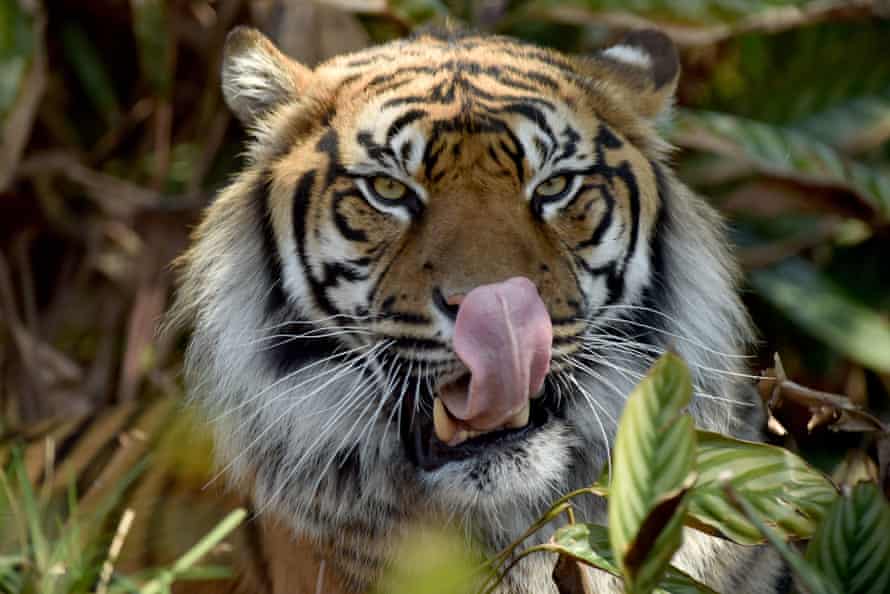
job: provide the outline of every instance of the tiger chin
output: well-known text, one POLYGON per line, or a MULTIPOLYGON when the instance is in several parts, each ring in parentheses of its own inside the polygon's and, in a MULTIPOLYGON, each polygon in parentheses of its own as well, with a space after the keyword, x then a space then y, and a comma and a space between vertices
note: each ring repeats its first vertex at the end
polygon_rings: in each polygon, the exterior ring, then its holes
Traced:
MULTIPOLYGON (((255 29, 237 28, 228 36, 222 67, 222 94, 250 134, 246 165, 209 208, 180 264, 180 285, 173 320, 194 327, 185 362, 190 393, 215 428, 220 465, 235 487, 246 490, 265 523, 268 575, 245 591, 316 592, 369 592, 390 563, 401 534, 424 522, 455 526, 490 554, 516 539, 559 495, 592 482, 604 465, 626 396, 659 354, 674 349, 690 364, 697 392, 690 409, 702 428, 756 439, 760 425, 749 389, 739 381, 751 335, 748 318, 735 292, 736 274, 717 213, 680 183, 669 166, 670 149, 655 127, 668 118, 680 69, 676 50, 664 33, 633 31, 617 44, 589 56, 569 56, 507 38, 454 31, 428 32, 329 60, 312 70, 285 56, 255 29)), ((721 591, 765 593, 788 587, 780 564, 761 549, 744 549, 691 532, 674 562, 721 591)), ((500 593, 554 593, 552 556, 530 556, 508 575, 500 593)), ((587 501, 578 512, 585 520, 604 521, 603 502, 587 501)), ((591 573, 597 592, 621 592, 615 580, 591 573)))

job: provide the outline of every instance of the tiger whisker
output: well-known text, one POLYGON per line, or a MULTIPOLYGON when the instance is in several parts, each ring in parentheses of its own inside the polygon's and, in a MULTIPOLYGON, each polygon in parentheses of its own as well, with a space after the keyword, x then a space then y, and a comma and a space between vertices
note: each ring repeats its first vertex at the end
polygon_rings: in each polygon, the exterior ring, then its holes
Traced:
MULTIPOLYGON (((603 438, 603 444, 611 443, 603 423, 596 406, 597 402, 587 390, 582 387, 572 373, 566 375, 580 392, 594 414, 603 438)), ((612 465, 611 452, 607 444, 605 448, 606 458, 610 480, 612 476, 612 465)), ((607 415, 617 427, 616 422, 603 407, 603 413, 607 415)))
MULTIPOLYGON (((389 429, 392 423, 394 416, 398 414, 402 407, 402 402, 404 398, 408 380, 411 376, 415 362, 412 358, 409 363, 407 371, 401 378, 401 387, 398 398, 396 398, 391 412, 385 424, 380 441, 380 448, 382 448, 388 434, 389 429)), ((382 408, 384 401, 389 398, 387 393, 381 394, 380 404, 378 408, 382 408)))
MULTIPOLYGON (((361 357, 352 361, 343 366, 336 368, 338 372, 335 376, 313 390, 308 394, 302 396, 289 405, 284 414, 279 416, 278 420, 285 418, 298 406, 307 399, 311 397, 335 381, 341 378, 351 371, 374 351, 373 349, 361 357)), ((275 427, 277 423, 271 423, 257 434, 251 442, 238 453, 205 484, 205 489, 217 480, 231 468, 239 459, 252 450, 255 445, 270 431, 275 427)), ((303 384, 302 382, 296 386, 293 386, 273 398, 266 406, 284 396, 303 384)), ((262 407, 254 413, 252 419, 262 412, 262 407)), ((317 379, 317 375, 311 379, 317 379)), ((248 421, 247 419, 241 426, 248 421)))
MULTIPOLYGON (((272 383, 253 396, 244 400, 235 406, 221 413, 217 416, 208 421, 213 424, 248 405, 252 402, 260 398, 280 384, 289 380, 298 375, 324 364, 368 348, 372 350, 377 346, 360 345, 362 346, 335 353, 324 358, 302 367, 283 376, 272 383)), ((333 368, 313 375, 291 388, 297 388, 326 375, 333 372, 338 368, 333 368)))
MULTIPOLYGON (((601 321, 627 324, 663 334, 663 335, 686 342, 707 352, 721 357, 734 358, 738 355, 721 352, 685 335, 676 333, 631 319, 601 316, 596 318, 596 321, 601 321)), ((576 321, 580 321, 589 323, 594 320, 587 318, 576 318, 576 321)))
MULTIPOLYGON (((680 325, 681 321, 660 310, 645 306, 629 304, 614 304, 598 306, 594 309, 594 312, 605 310, 623 310, 642 311, 658 315, 675 324, 680 325)), ((756 358, 756 355, 751 355, 735 353, 728 353, 712 350, 713 353, 727 358, 750 359, 756 358)), ((594 321, 598 319, 602 319, 606 321, 614 321, 614 318, 590 318, 589 316, 588 321, 594 321)), ((618 318, 622 321, 632 321, 625 318, 618 318)), ((655 329, 651 327, 645 327, 648 329, 655 329)))
MULTIPOLYGON (((623 374, 628 374, 639 380, 645 377, 645 373, 634 371, 625 367, 622 367, 611 361, 600 356, 594 357, 587 353, 579 355, 579 357, 597 364, 603 365, 623 374)), ((755 403, 745 402, 730 398, 718 396, 701 391, 699 387, 694 382, 693 387, 694 396, 704 399, 731 404, 735 406, 754 407, 755 403)), ((623 396, 626 400, 627 393, 623 396)), ((595 354, 600 355, 600 353, 595 354)))
MULTIPOLYGON (((312 444, 305 450, 276 490, 268 500, 269 502, 274 501, 293 476, 298 473, 303 464, 315 450, 323 443, 324 439, 337 425, 342 418, 352 414, 355 403, 366 397, 373 391, 373 386, 363 383, 364 373, 357 373, 353 384, 339 403, 340 411, 329 419, 322 427, 321 431, 312 444)), ((325 475, 336 456, 342 451, 344 445, 351 437, 357 425, 366 418, 366 413, 373 404, 373 399, 367 398, 367 401, 360 414, 354 415, 355 419, 348 430, 344 432, 344 437, 337 448, 333 448, 327 462, 322 471, 318 473, 318 477, 312 492, 316 493, 325 475)), ((354 442, 353 446, 346 451, 344 458, 348 458, 352 450, 361 440, 361 435, 354 442)), ((371 357, 365 357, 363 368, 371 364, 371 357)))
MULTIPOLYGON (((355 404, 361 401, 370 391, 367 386, 356 385, 348 394, 348 399, 340 403, 341 410, 327 421, 313 443, 308 447, 292 465, 291 469, 281 480, 273 493, 266 498, 266 503, 255 512, 258 517, 269 505, 276 501, 293 477, 297 475, 302 469, 303 465, 323 442, 325 437, 337 428, 338 421, 356 410, 355 404)), ((354 429, 365 416, 366 412, 372 404, 372 400, 368 399, 359 414, 354 415, 355 420, 345 433, 339 447, 331 449, 331 454, 321 472, 317 472, 317 478, 314 484, 312 492, 316 493, 321 484, 327 471, 340 452, 343 446, 350 438, 354 429)), ((349 458, 347 454, 344 458, 349 458)))
MULTIPOLYGON (((612 341, 598 337, 582 337, 582 342, 592 345, 618 349, 622 346, 632 345, 637 348, 636 354, 644 355, 643 351, 654 353, 659 356, 667 352, 667 349, 653 345, 640 342, 630 341, 612 341)), ((758 380, 765 379, 775 379, 775 377, 755 374, 751 374, 716 368, 691 361, 690 360, 687 364, 703 371, 731 376, 735 377, 758 380)))
POLYGON ((345 319, 352 322, 366 321, 379 319, 379 315, 369 315, 361 316, 349 314, 335 314, 328 316, 311 320, 288 320, 267 326, 259 327, 256 331, 260 333, 293 325, 302 325, 319 326, 327 322, 338 319, 345 319))

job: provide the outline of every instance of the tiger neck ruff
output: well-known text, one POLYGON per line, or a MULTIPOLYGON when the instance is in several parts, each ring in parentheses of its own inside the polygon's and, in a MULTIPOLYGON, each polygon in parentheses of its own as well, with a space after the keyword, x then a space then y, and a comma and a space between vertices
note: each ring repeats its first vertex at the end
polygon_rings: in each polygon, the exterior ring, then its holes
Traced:
MULTIPOLYGON (((367 592, 390 560, 401 533, 418 522, 439 520, 457 525, 491 553, 513 540, 559 495, 590 483, 603 467, 625 397, 655 358, 669 347, 683 356, 694 372, 696 395, 691 409, 700 427, 736 435, 753 435, 750 401, 737 380, 750 334, 717 214, 676 179, 667 162, 668 147, 655 130, 656 121, 668 117, 680 66, 670 39, 656 31, 633 32, 617 45, 586 57, 567 56, 506 38, 453 32, 428 33, 333 59, 311 70, 282 55, 263 35, 241 27, 228 36, 222 74, 225 101, 251 132, 247 165, 209 208, 180 267, 181 281, 174 318, 195 328, 186 358, 189 389, 217 431, 219 461, 233 484, 248 491, 258 511, 285 529, 285 539, 332 574, 345 592, 367 592)), ((694 535, 677 557, 678 563, 706 582, 747 592, 772 592, 774 565, 732 546, 694 535), (752 578, 751 563, 764 565, 752 578)), ((502 586, 502 593, 554 592, 551 557, 524 560, 502 586)), ((601 592, 619 591, 619 585, 596 575, 601 592)), ((595 520, 604 510, 593 502, 584 513, 595 520)))

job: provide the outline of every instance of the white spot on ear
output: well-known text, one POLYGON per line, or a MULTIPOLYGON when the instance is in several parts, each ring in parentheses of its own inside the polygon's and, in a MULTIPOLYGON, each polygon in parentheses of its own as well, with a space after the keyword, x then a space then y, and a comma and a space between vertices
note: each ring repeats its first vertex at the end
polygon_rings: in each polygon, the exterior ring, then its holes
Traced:
POLYGON ((226 98, 232 105, 246 110, 252 114, 263 110, 285 98, 286 92, 287 80, 279 65, 265 52, 250 50, 241 55, 232 57, 226 65, 224 72, 223 88, 226 98))
POLYGON ((614 60, 630 65, 648 69, 652 67, 652 57, 641 48, 627 45, 617 45, 606 49, 602 53, 603 55, 614 60))

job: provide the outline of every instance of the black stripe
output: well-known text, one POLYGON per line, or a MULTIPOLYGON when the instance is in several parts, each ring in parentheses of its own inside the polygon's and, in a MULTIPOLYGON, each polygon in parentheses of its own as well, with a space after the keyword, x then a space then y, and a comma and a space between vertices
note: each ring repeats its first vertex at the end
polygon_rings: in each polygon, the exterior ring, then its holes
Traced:
POLYGON ((333 194, 331 202, 331 215, 338 230, 343 237, 351 241, 358 242, 368 242, 368 237, 364 230, 350 226, 348 221, 340 212, 339 207, 341 202, 349 198, 354 198, 360 200, 365 204, 365 199, 361 192, 351 186, 349 189, 336 192, 333 194))
POLYGON ((544 132, 554 146, 557 142, 556 137, 552 129, 547 122, 546 118, 541 110, 531 104, 523 102, 515 102, 499 108, 494 112, 499 114, 504 113, 513 113, 521 115, 533 123, 544 132))
POLYGON ((255 215, 260 226, 260 230, 263 270, 269 289, 266 295, 265 308, 267 315, 274 315, 287 306, 287 300, 283 287, 282 265, 275 237, 269 204, 272 182, 271 174, 263 173, 262 177, 263 181, 255 186, 252 204, 255 210, 255 215))
POLYGON ((369 157, 382 166, 386 166, 388 161, 396 161, 396 156, 390 147, 376 143, 373 139, 371 132, 363 130, 357 133, 356 139, 359 144, 364 148, 369 157))
POLYGON ((293 218, 294 232, 299 259, 316 303, 326 314, 333 315, 339 313, 327 297, 324 285, 316 279, 312 272, 306 249, 306 219, 312 191, 317 174, 316 170, 308 170, 300 179, 295 190, 293 200, 293 218))
POLYGON ((503 65, 502 67, 509 72, 536 82, 554 91, 559 90, 559 85, 556 80, 542 73, 531 70, 522 70, 516 67, 508 65, 503 65))
POLYGON ((644 334, 641 340, 655 345, 658 341, 658 329, 663 329, 665 320, 663 316, 656 313, 662 311, 662 306, 666 293, 668 269, 667 271, 666 248, 667 238, 672 223, 670 210, 670 186, 662 168, 657 162, 649 160, 654 173, 659 201, 658 208, 649 245, 650 249, 650 272, 649 281, 642 294, 642 306, 646 309, 637 310, 634 315, 634 320, 654 329, 647 329, 642 326, 638 326, 638 331, 644 334))
POLYGON ((600 193, 606 205, 606 210, 590 237, 586 240, 578 244, 578 249, 582 249, 600 244, 605 233, 612 224, 615 203, 615 199, 606 185, 591 185, 581 189, 578 194, 586 188, 597 189, 600 193))
POLYGON ((639 189, 635 176, 632 171, 629 163, 625 161, 620 164, 616 170, 616 174, 626 185, 628 189, 628 199, 631 212, 631 225, 629 245, 622 262, 621 273, 624 274, 630 260, 634 255, 639 234, 640 216, 641 211, 639 189))
MULTIPOLYGON (((566 139, 566 141, 562 146, 562 151, 554 160, 554 164, 576 155, 578 144, 581 138, 580 134, 570 126, 567 125, 561 134, 562 137, 566 139)), ((582 159, 582 154, 577 156, 582 159)))
POLYGON ((328 129, 321 137, 316 145, 316 150, 324 154, 328 157, 328 168, 325 177, 325 185, 330 187, 339 172, 339 137, 337 133, 334 129, 328 129))
POLYGON ((774 583, 775 594, 790 594, 792 591, 793 582, 792 573, 790 567, 786 562, 782 561, 782 567, 774 583))
POLYGON ((537 96, 506 94, 508 95, 493 94, 475 85, 460 74, 455 74, 452 78, 448 78, 439 82, 425 95, 412 95, 399 97, 388 100, 383 105, 384 109, 401 105, 416 104, 448 104, 453 103, 458 89, 469 96, 492 102, 507 102, 537 104, 555 111, 555 105, 550 101, 537 96))
POLYGON ((390 143, 394 137, 398 134, 407 126, 413 122, 428 115, 426 111, 418 109, 414 109, 407 111, 394 120, 389 127, 386 134, 386 143, 390 143))

